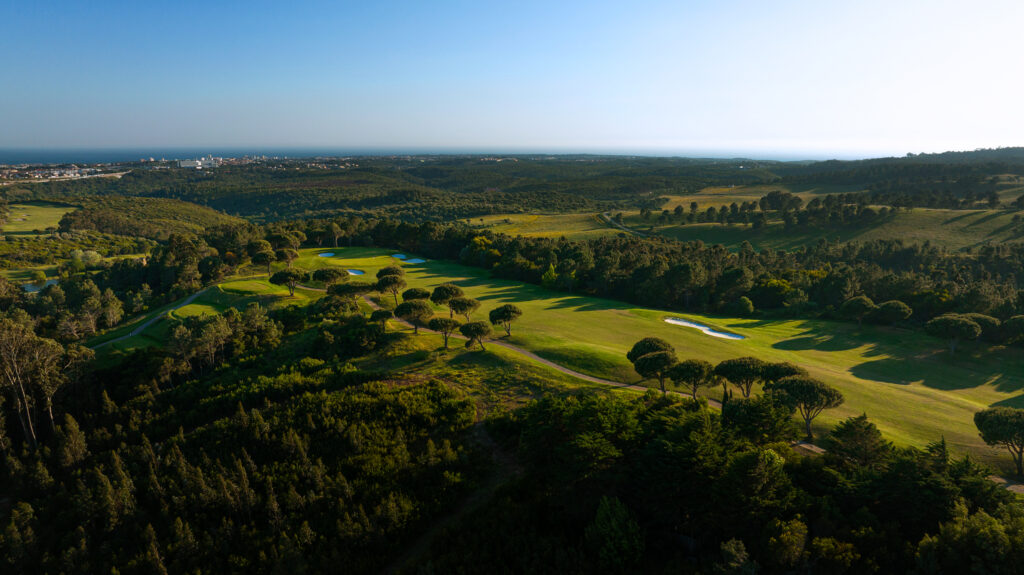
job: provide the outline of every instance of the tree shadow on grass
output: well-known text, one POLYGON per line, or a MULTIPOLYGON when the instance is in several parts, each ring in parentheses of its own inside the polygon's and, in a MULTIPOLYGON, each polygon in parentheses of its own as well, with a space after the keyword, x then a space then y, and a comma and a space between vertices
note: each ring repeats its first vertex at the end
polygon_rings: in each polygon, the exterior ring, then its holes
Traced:
POLYGON ((947 352, 937 352, 928 357, 893 357, 866 362, 853 366, 850 370, 851 374, 861 379, 901 385, 907 385, 918 382, 927 387, 944 391, 956 391, 990 385, 997 391, 1003 393, 1012 393, 1024 389, 1024 378, 1007 375, 1012 368, 1004 365, 989 353, 983 353, 967 358, 965 353, 963 360, 958 362, 956 358, 949 358, 947 352))
POLYGON ((843 335, 818 334, 814 335, 799 336, 777 342, 771 346, 776 349, 791 351, 804 351, 811 350, 831 352, 845 351, 863 346, 865 342, 843 335))
POLYGON ((1024 408, 1024 393, 1010 398, 1005 399, 995 403, 991 404, 991 407, 1001 407, 1024 408))
POLYGON ((997 218, 1004 214, 1000 211, 993 211, 982 216, 967 224, 966 227, 971 227, 979 225, 997 218))

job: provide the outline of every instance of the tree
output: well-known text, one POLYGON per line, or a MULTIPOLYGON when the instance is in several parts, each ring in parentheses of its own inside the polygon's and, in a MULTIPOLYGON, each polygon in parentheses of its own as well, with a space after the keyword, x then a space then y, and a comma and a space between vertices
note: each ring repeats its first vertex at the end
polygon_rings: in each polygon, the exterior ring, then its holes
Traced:
POLYGON ((451 318, 436 318, 431 319, 428 325, 430 329, 439 333, 443 336, 444 346, 447 350, 449 338, 454 332, 460 328, 461 324, 459 321, 451 318))
POLYGON ((730 304, 729 307, 730 312, 740 317, 750 317, 755 312, 755 307, 752 301, 747 296, 741 296, 730 304))
POLYGON ((827 449, 827 457, 853 467, 868 469, 879 469, 892 453, 892 445, 884 440, 881 433, 874 424, 868 420, 866 414, 847 418, 836 425, 825 439, 824 444, 827 449))
POLYGON ((717 385, 717 377, 714 372, 714 365, 704 360, 696 359, 687 359, 671 367, 666 375, 676 384, 687 387, 691 390, 692 397, 696 400, 699 389, 703 387, 709 387, 717 385))
POLYGON ((1016 467, 1016 475, 1024 477, 1024 409, 1005 407, 991 407, 978 412, 974 415, 974 422, 979 431, 982 438, 988 445, 1005 447, 1010 453, 1016 467))
POLYGON ((907 319, 912 315, 913 311, 910 306, 898 300, 892 300, 881 303, 872 314, 872 318, 879 323, 886 325, 890 325, 907 319))
POLYGON ((779 394, 767 393, 762 395, 744 399, 731 400, 722 404, 722 423, 740 437, 745 438, 758 445, 765 445, 775 442, 792 440, 796 434, 792 420, 795 408, 785 402, 779 394))
POLYGON ((321 268, 313 272, 312 279, 316 281, 322 282, 325 286, 329 287, 337 283, 346 281, 349 275, 347 271, 336 268, 321 268))
POLYGON ((997 318, 979 313, 964 313, 963 317, 978 324, 981 329, 980 339, 992 343, 999 343, 1003 338, 1002 322, 997 318))
POLYGON ((274 261, 276 261, 276 257, 273 251, 265 251, 256 253, 251 256, 252 262, 257 265, 266 265, 268 275, 271 271, 271 266, 274 261))
POLYGON ((1008 343, 1015 343, 1023 338, 1024 338, 1024 315, 1017 315, 1009 318, 1003 323, 1003 332, 1004 340, 1008 343))
POLYGON ((394 315, 392 311, 383 309, 379 309, 372 312, 370 318, 371 321, 380 323, 382 332, 386 330, 386 322, 391 319, 394 315))
POLYGON ((418 327, 433 315, 433 310, 427 302, 423 300, 412 300, 403 302, 396 307, 394 311, 395 316, 407 321, 413 325, 414 329, 414 334, 418 334, 418 327))
POLYGON ((386 275, 379 277, 376 286, 377 291, 384 293, 390 293, 393 295, 396 306, 398 305, 398 293, 406 287, 406 281, 399 275, 386 275))
POLYGON ((850 319, 855 319, 860 327, 864 318, 873 312, 876 308, 875 304, 867 296, 861 295, 849 299, 844 302, 840 309, 840 313, 844 316, 850 319))
POLYGON ((403 301, 420 300, 426 300, 430 298, 430 293, 428 290, 421 288, 410 288, 402 293, 403 301))
POLYGON ((57 434, 58 443, 57 448, 58 460, 61 466, 67 468, 76 465, 84 459, 88 453, 87 441, 85 435, 79 427, 76 420, 69 414, 64 414, 64 422, 57 434))
POLYGON ((807 376, 797 375, 784 378, 776 382, 771 383, 768 389, 785 394, 785 400, 795 406, 804 420, 808 441, 813 441, 813 434, 811 426, 812 420, 825 409, 829 409, 841 406, 845 399, 840 392, 822 381, 807 376))
POLYGON ((47 279, 46 277, 46 273, 41 270, 36 270, 31 273, 30 279, 33 286, 39 287, 43 287, 46 283, 47 279))
POLYGON ((331 285, 327 289, 327 294, 343 297, 352 297, 361 296, 374 291, 377 289, 376 284, 365 282, 354 281, 331 285))
POLYGON ((299 256, 298 252, 294 249, 289 248, 277 249, 274 255, 278 261, 283 261, 286 263, 286 267, 290 268, 292 264, 299 256))
POLYGON ((294 296, 296 286, 301 283, 308 280, 309 274, 304 271, 296 269, 287 269, 274 273, 269 280, 271 284, 278 285, 287 285, 290 296, 294 296))
POLYGON ((461 333, 467 338, 466 348, 470 348, 473 343, 478 343, 483 351, 484 348, 483 339, 491 333, 491 328, 486 322, 478 321, 464 324, 459 328, 461 333))
POLYGON ((455 314, 459 314, 465 317, 467 322, 469 323, 471 314, 480 307, 480 302, 474 299, 466 297, 456 297, 449 300, 448 304, 450 308, 455 314))
POLYGON ((448 303, 453 299, 464 295, 463 290, 454 284, 450 283, 446 283, 435 287, 430 297, 431 301, 437 305, 443 305, 449 307, 450 313, 450 317, 454 317, 454 312, 448 303))
POLYGON ((776 363, 764 363, 762 370, 762 377, 764 382, 773 382, 781 380, 782 378, 797 375, 808 375, 808 373, 804 368, 788 362, 778 362, 776 363))
POLYGON ((332 238, 334 243, 334 247, 337 248, 338 246, 338 240, 343 234, 342 230, 338 224, 331 222, 327 227, 326 232, 328 236, 332 238))
POLYGON ((75 347, 82 350, 69 355, 60 344, 53 340, 39 337, 26 325, 7 318, 0 318, 0 388, 7 392, 16 408, 25 439, 33 449, 37 444, 37 437, 34 412, 38 395, 40 396, 49 415, 51 426, 55 427, 52 405, 52 398, 61 385, 66 382, 66 370, 73 367, 72 363, 87 360, 92 353, 79 346, 75 347))
POLYGON ((667 394, 665 380, 670 370, 677 362, 676 354, 672 351, 663 350, 646 354, 637 359, 634 363, 634 368, 643 378, 657 378, 659 382, 659 386, 663 394, 667 394))
POLYGON ((601 573, 634 573, 643 556, 644 540, 640 527, 631 515, 627 507, 616 497, 603 496, 599 502, 594 521, 584 530, 584 539, 587 547, 594 556, 601 573))
POLYGON ((958 344, 960 340, 976 340, 980 335, 982 330, 980 326, 975 322, 965 317, 954 314, 937 317, 931 320, 926 325, 926 329, 931 335, 949 340, 950 349, 951 353, 955 353, 958 344))
POLYGON ((630 351, 626 355, 627 359, 634 364, 641 356, 658 351, 666 351, 675 352, 674 347, 666 341, 659 338, 648 337, 642 339, 633 345, 630 351))
POLYGON ((396 276, 403 277, 405 274, 404 270, 398 266, 387 266, 382 268, 377 272, 376 276, 378 280, 386 276, 396 276))
POLYGON ((765 363, 757 358, 749 357, 743 357, 723 361, 715 367, 715 373, 719 376, 739 387, 744 397, 750 397, 754 385, 763 380, 765 363))
POLYGON ((513 304, 506 304, 494 309, 489 312, 489 320, 492 325, 500 325, 505 329, 507 337, 511 335, 511 324, 522 315, 522 310, 513 304))

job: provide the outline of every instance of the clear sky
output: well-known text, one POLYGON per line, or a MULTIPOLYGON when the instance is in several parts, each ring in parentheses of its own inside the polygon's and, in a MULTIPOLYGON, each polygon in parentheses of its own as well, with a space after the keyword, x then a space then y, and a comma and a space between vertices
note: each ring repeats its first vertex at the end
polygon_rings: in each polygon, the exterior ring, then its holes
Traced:
POLYGON ((496 151, 624 151, 671 154, 851 156, 1024 145, 1024 0, 702 1, 391 2, 209 2, 0 0, 0 148, 218 146, 476 149, 496 151))

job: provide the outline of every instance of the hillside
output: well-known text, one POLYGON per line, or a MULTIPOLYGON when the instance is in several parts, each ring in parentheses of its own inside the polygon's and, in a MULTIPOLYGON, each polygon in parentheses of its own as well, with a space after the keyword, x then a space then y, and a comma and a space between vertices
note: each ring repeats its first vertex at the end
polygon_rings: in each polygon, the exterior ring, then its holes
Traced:
POLYGON ((82 230, 93 230, 113 234, 162 240, 173 234, 200 234, 206 230, 218 226, 243 224, 244 220, 221 213, 211 208, 175 199, 139 197, 129 197, 110 195, 76 198, 71 200, 82 207, 78 210, 66 213, 60 221, 61 231, 82 230))

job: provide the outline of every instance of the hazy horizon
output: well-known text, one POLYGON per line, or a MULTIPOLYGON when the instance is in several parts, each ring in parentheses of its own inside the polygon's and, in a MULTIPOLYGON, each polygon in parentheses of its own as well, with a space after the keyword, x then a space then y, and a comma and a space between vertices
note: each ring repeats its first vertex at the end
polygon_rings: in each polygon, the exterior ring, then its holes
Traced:
MULTIPOLYGON (((775 153, 750 150, 666 150, 526 149, 504 148, 484 149, 462 148, 395 148, 242 146, 177 146, 173 147, 15 148, 0 148, 0 165, 81 163, 86 164, 131 162, 149 158, 171 160, 188 159, 211 155, 222 157, 263 156, 297 159, 319 157, 337 157, 440 156, 469 155, 474 156, 523 156, 544 155, 561 156, 630 157, 770 161, 786 162, 872 159, 886 157, 902 157, 907 153, 869 155, 812 153, 775 153)), ((937 152, 969 152, 974 150, 940 150, 937 152)))
POLYGON ((0 46, 7 56, 6 85, 0 96, 0 149, 282 149, 471 150, 483 153, 591 153, 804 159, 848 159, 1019 145, 1024 125, 1016 97, 1024 83, 1014 72, 1024 41, 1015 28, 1024 17, 1024 4, 1004 0, 975 2, 914 0, 895 4, 874 0, 845 6, 803 0, 777 3, 644 1, 639 3, 529 2, 501 5, 459 2, 305 3, 298 8, 265 1, 235 5, 184 1, 171 7, 103 2, 86 5, 66 1, 12 4, 0 10, 0 46))

